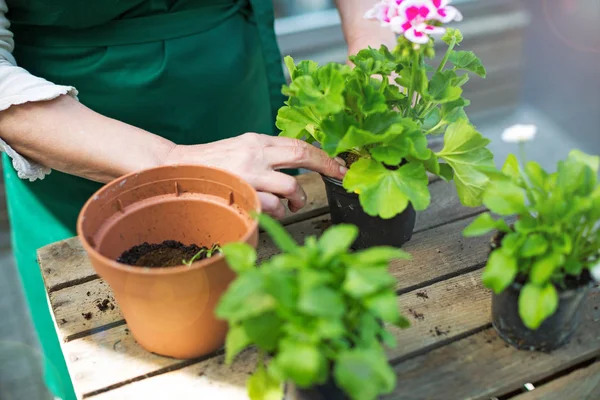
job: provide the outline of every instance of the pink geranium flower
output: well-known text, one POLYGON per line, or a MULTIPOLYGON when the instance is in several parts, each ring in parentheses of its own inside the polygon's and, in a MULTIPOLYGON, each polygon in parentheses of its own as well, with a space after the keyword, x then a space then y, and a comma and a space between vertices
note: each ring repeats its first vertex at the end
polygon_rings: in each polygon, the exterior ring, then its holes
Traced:
POLYGON ((410 41, 417 44, 424 44, 428 42, 430 34, 443 34, 446 30, 441 27, 432 26, 431 21, 439 21, 443 23, 462 19, 462 16, 455 7, 449 6, 450 0, 383 0, 376 4, 364 17, 368 19, 378 20, 384 26, 389 26, 396 34, 402 34, 410 41))

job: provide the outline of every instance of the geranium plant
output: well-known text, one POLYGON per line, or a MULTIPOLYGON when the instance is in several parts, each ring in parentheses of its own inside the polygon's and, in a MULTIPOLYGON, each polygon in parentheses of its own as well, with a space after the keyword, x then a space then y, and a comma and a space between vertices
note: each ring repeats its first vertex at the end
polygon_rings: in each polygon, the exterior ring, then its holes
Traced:
POLYGON ((359 233, 354 225, 338 225, 328 229, 320 238, 307 237, 303 246, 298 245, 279 224, 265 215, 260 215, 259 222, 283 252, 258 266, 256 252, 247 244, 235 243, 224 246, 223 251, 228 262, 238 275, 218 304, 217 315, 229 322, 230 328, 226 342, 226 362, 230 363, 239 352, 251 345, 257 346, 259 353, 257 369, 246 383, 251 400, 282 399, 282 384, 287 381, 304 388, 320 385, 331 379, 352 399, 362 400, 373 399, 380 394, 392 391, 396 380, 394 372, 387 362, 383 344, 394 345, 394 337, 386 329, 384 322, 401 327, 408 327, 408 321, 400 314, 394 288, 397 280, 388 273, 388 262, 393 259, 405 259, 409 257, 407 253, 391 247, 378 247, 354 253, 349 252, 349 247, 359 233))
MULTIPOLYGON (((501 293, 515 282, 523 285, 519 295, 518 308, 520 316, 525 326, 534 330, 555 313, 559 304, 559 293, 574 286, 585 286, 590 280, 589 270, 600 262, 600 187, 597 180, 600 157, 589 155, 574 149, 564 161, 560 161, 555 173, 548 173, 535 162, 526 160, 522 150, 520 163, 515 155, 509 155, 500 174, 492 179, 483 196, 483 202, 490 211, 501 216, 517 216, 516 222, 510 226, 503 217, 496 219, 489 213, 480 214, 464 231, 465 236, 478 236, 494 230, 500 231, 502 238, 497 248, 491 252, 483 273, 483 283, 497 293, 501 293)), ((534 127, 518 126, 505 132, 504 140, 523 142, 534 137, 534 127)))
POLYGON ((349 192, 359 194, 360 203, 367 215, 391 218, 400 213, 411 203, 416 210, 424 210, 431 203, 426 170, 447 180, 454 179, 461 202, 469 206, 480 206, 482 192, 488 180, 486 171, 493 166, 493 156, 486 147, 489 142, 470 124, 464 109, 469 103, 462 95, 462 86, 468 81, 470 72, 485 78, 486 70, 473 52, 456 50, 463 37, 457 29, 445 29, 440 25, 462 17, 456 9, 448 5, 449 0, 387 0, 379 3, 366 15, 399 34, 397 48, 364 49, 350 59, 355 67, 333 63, 321 66, 312 61, 303 61, 297 64, 288 56, 285 60, 292 82, 282 90, 290 98, 278 112, 277 123, 282 135, 317 143, 331 156, 343 155, 350 168, 343 182, 344 188, 349 192), (440 62, 434 66, 427 62, 435 56, 434 41, 429 34, 439 34, 448 47, 440 62), (428 148, 428 136, 444 134, 444 148, 437 153, 428 148))

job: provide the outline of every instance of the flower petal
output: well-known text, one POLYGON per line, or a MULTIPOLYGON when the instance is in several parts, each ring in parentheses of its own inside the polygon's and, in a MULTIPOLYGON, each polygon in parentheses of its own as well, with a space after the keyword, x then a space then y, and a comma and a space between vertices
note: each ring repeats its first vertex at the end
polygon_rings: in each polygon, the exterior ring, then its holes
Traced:
POLYGON ((416 44, 425 44, 429 42, 429 38, 428 35, 418 30, 413 26, 413 27, 409 29, 404 32, 404 36, 410 41, 416 44))

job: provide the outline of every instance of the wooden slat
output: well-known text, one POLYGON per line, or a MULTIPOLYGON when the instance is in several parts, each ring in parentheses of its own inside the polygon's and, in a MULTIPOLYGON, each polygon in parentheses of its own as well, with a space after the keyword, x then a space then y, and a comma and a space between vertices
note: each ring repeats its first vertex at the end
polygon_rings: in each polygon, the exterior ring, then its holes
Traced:
POLYGON ((230 366, 224 365, 224 359, 222 355, 176 371, 168 372, 152 378, 129 383, 117 389, 90 397, 95 400, 128 400, 133 399, 156 400, 174 399, 181 400, 213 400, 223 399, 230 400, 248 400, 245 384, 246 380, 253 370, 256 364, 256 352, 249 350, 240 354, 234 363, 230 366))
POLYGON ((531 391, 512 398, 510 400, 564 400, 568 399, 587 400, 596 400, 600 399, 600 360, 585 368, 580 369, 558 379, 544 385, 538 387, 531 391))
MULTIPOLYGON (((45 285, 49 292, 59 290, 67 286, 83 283, 98 278, 77 238, 70 238, 44 247, 38 250, 38 261, 42 269, 45 285)), ((286 216, 282 222, 288 224, 325 213, 328 209, 326 196, 323 181, 318 173, 312 172, 300 175, 297 178, 307 194, 307 205, 297 213, 292 213, 287 210, 286 216)))
POLYGON ((91 330, 119 321, 123 320, 120 309, 113 296, 112 291, 108 285, 101 279, 95 280, 54 292, 49 294, 50 299, 58 329, 59 338, 65 342, 77 336, 83 332, 91 330))
POLYGON ((397 365, 398 384, 393 394, 385 397, 386 399, 411 400, 426 399, 430 400, 441 399, 447 400, 460 399, 486 399, 508 393, 521 387, 526 383, 538 381, 564 369, 600 355, 600 313, 597 309, 600 305, 600 291, 596 290, 590 296, 585 308, 582 324, 569 344, 549 354, 535 352, 517 351, 503 342, 497 335, 494 330, 490 328, 417 357, 412 358, 397 365))
POLYGON ((388 351, 388 358, 395 359, 405 357, 411 354, 444 341, 448 341, 489 324, 491 320, 490 312, 491 300, 489 291, 482 286, 481 279, 481 271, 477 270, 433 285, 406 293, 398 297, 398 304, 402 312, 411 321, 411 327, 407 329, 393 328, 392 332, 397 340, 397 347, 388 351))

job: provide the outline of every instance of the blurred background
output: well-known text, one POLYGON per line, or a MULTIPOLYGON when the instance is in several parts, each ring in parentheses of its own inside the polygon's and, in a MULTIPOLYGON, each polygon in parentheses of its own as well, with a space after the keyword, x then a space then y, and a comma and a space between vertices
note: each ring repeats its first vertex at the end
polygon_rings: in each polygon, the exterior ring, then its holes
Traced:
MULTIPOLYGON (((514 147, 499 140, 502 129, 517 123, 534 123, 540 128, 536 140, 528 145, 528 156, 550 169, 574 147, 592 154, 600 154, 600 23, 600 0, 453 0, 466 18, 455 26, 461 29, 465 38, 462 47, 479 55, 488 71, 487 79, 472 78, 466 86, 465 95, 473 104, 466 110, 472 121, 483 134, 492 140, 491 148, 499 166, 514 147)), ((9 225, 4 199, 4 187, 0 180, 0 266, 2 270, 0 281, 0 315, 4 316, 0 328, 0 400, 4 398, 2 393, 12 393, 13 399, 37 400, 44 393, 39 369, 32 360, 37 358, 36 344, 10 252, 9 225), (12 350, 19 346, 25 356, 20 361, 10 352, 3 352, 1 347, 11 343, 12 350)), ((347 54, 339 19, 333 0, 273 0, 276 14, 276 28, 282 55, 292 55, 296 60, 311 59, 321 62, 345 62, 347 54)))

